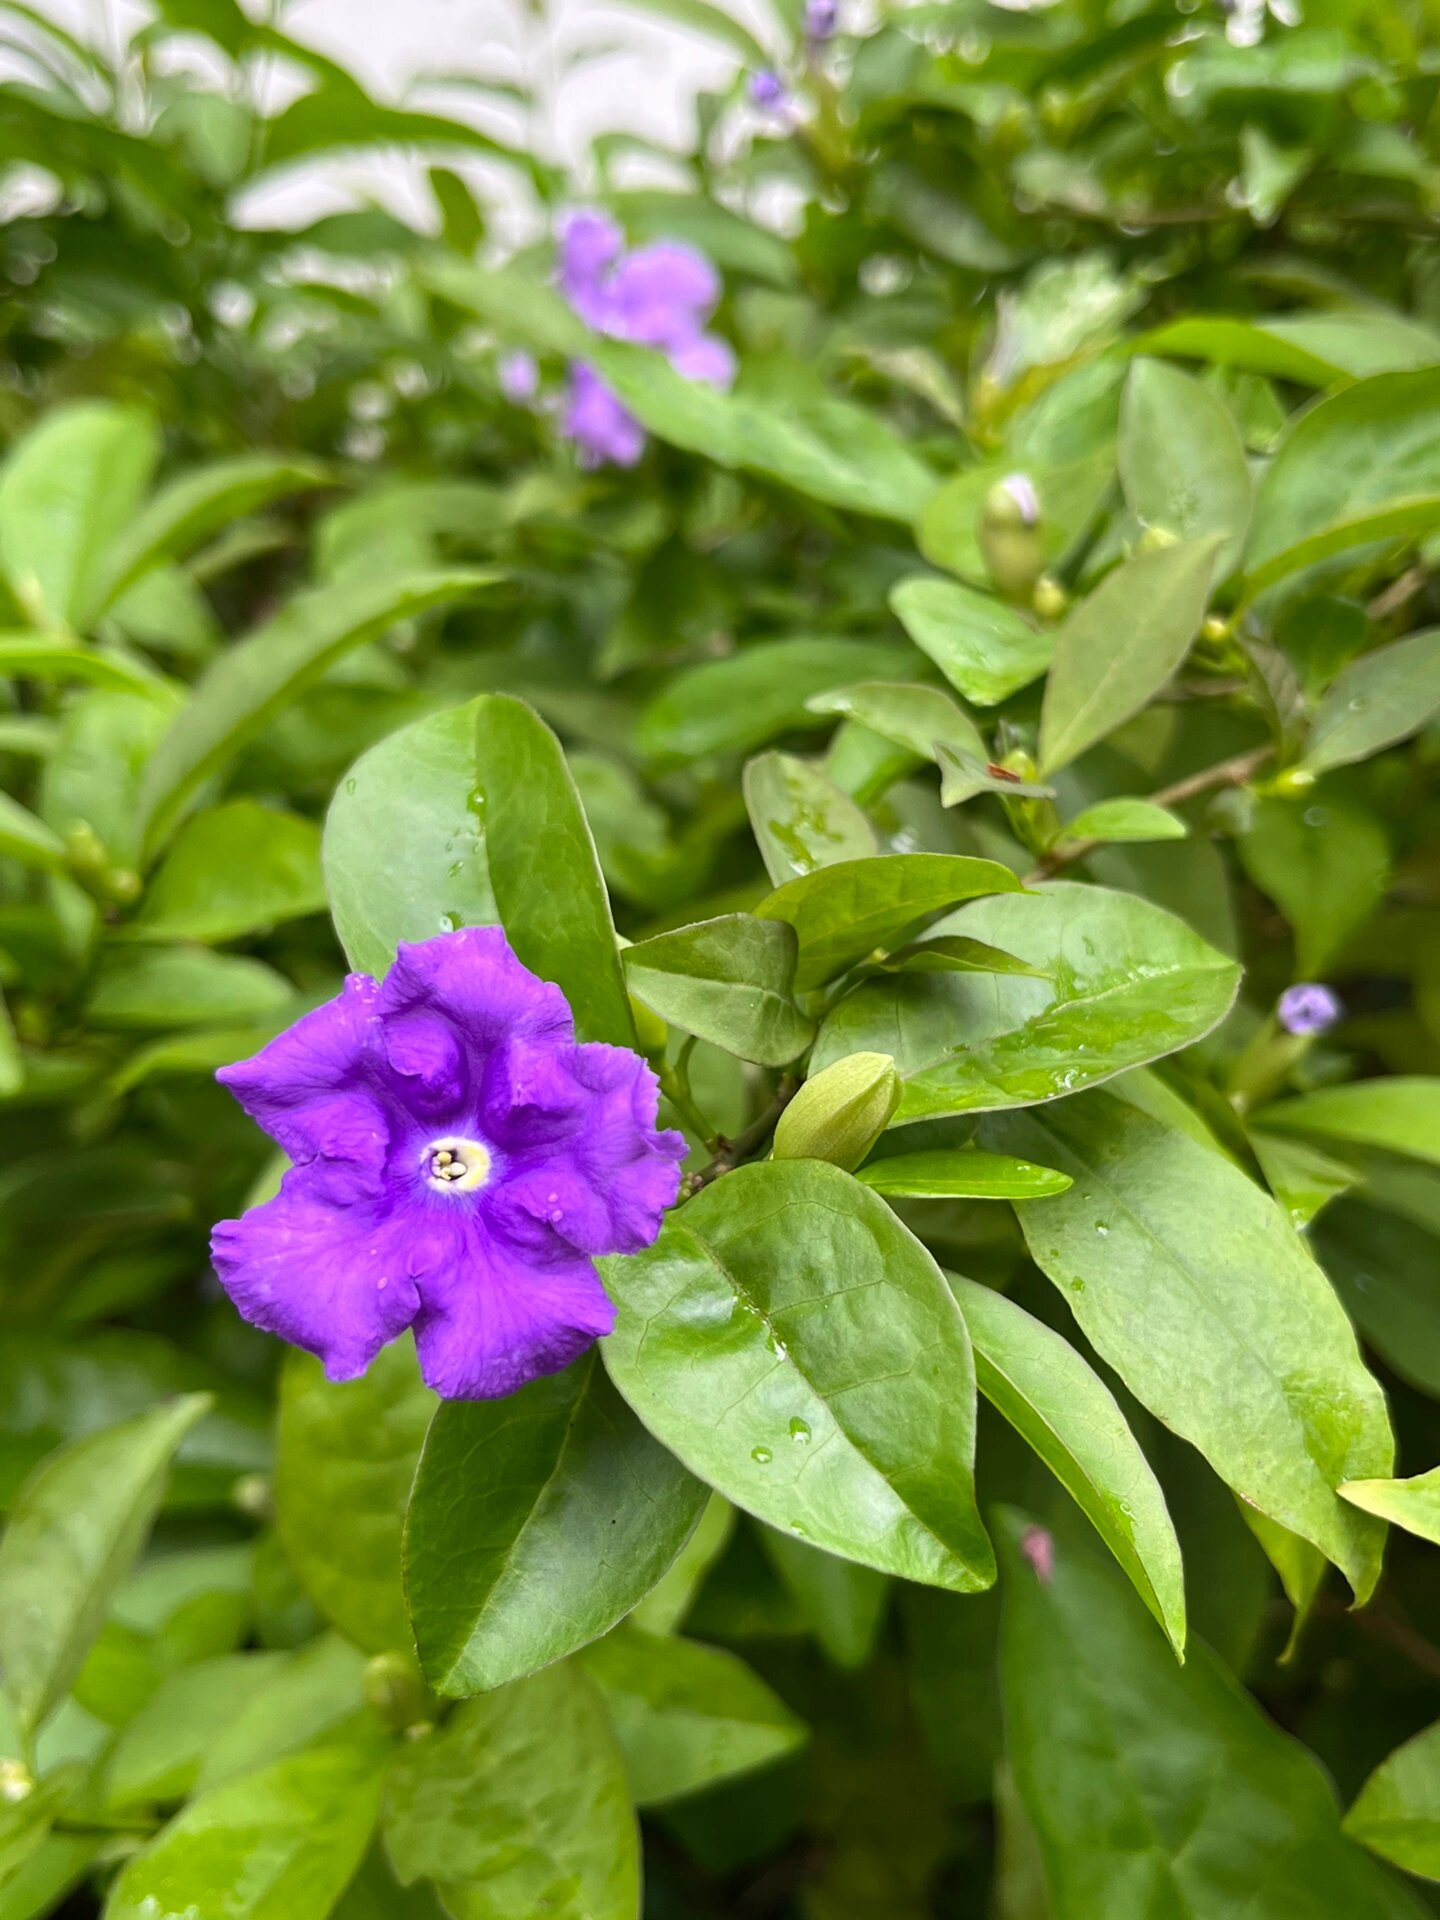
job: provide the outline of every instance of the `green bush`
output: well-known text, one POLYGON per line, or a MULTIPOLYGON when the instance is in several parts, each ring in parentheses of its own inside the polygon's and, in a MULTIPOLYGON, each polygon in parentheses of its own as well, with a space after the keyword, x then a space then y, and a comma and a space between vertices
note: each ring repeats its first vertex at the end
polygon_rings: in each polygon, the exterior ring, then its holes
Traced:
POLYGON ((701 138, 664 190, 631 186, 634 139, 598 140, 585 193, 543 158, 437 109, 379 104, 345 70, 229 0, 169 0, 113 61, 15 0, 2 0, 0 518, 0 1249, 0 1920, 104 1913, 111 1920, 632 1920, 644 1914, 771 1920, 1396 1920, 1440 1905, 1440 1055, 1440 23, 1427 0, 1306 0, 1303 23, 1200 0, 921 1, 832 37, 777 0, 761 43, 707 0, 649 0, 782 83, 700 101, 701 138), (285 1162, 214 1078, 411 941, 497 920, 526 966, 564 989, 583 1037, 642 1049, 689 1148, 682 1199, 649 1249, 601 1262, 619 1324, 598 1348, 505 1399, 436 1403, 405 1336, 347 1383, 242 1321, 208 1269, 210 1227, 275 1193, 285 1162), (577 205, 604 207, 632 245, 681 240, 714 263, 735 382, 707 386, 633 338, 591 330, 555 284, 555 231, 577 205), (415 227, 372 205, 281 232, 256 220, 257 191, 316 157, 400 145, 424 158, 434 217, 415 227), (564 430, 573 363, 590 366, 644 434, 636 464, 584 466, 564 430), (460 161, 480 156, 541 237, 503 260, 460 161))

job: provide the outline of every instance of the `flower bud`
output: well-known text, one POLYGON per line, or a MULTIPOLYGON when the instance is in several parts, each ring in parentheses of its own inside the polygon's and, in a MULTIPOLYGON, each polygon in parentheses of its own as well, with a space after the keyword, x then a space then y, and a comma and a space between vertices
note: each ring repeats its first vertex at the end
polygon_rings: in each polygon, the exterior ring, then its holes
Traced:
POLYGON ((366 1665, 363 1677, 363 1691, 367 1706, 393 1731, 402 1732, 431 1718, 432 1703, 423 1680, 412 1658, 396 1649, 376 1655, 366 1665))
POLYGON ((818 1159, 852 1172, 859 1166, 890 1122, 899 1103, 901 1087, 892 1056, 875 1053, 855 1053, 835 1063, 810 1079, 785 1109, 775 1130, 773 1153, 775 1159, 818 1159))
POLYGON ((18 1759, 0 1760, 0 1805, 16 1805, 27 1799, 34 1790, 35 1782, 27 1767, 18 1759))
POLYGON ((1017 473, 998 482, 987 494, 977 534, 978 543, 994 583, 1012 599, 1028 600, 1044 567, 1040 501, 1034 485, 1026 475, 1017 473))
POLYGON ((1159 525, 1151 525, 1146 527, 1136 549, 1138 553, 1149 553, 1169 548, 1179 543, 1180 536, 1169 529, 1159 525))
POLYGON ((1040 576, 1035 585, 1032 598, 1032 610, 1039 619, 1049 622, 1058 621, 1068 609, 1069 597, 1063 586, 1049 573, 1040 576))

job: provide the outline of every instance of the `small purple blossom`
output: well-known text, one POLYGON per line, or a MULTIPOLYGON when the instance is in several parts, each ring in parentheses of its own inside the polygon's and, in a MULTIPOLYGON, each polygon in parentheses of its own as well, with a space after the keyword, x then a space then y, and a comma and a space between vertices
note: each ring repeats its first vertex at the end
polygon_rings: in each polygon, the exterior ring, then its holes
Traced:
POLYGON ((338 997, 303 1017, 253 1057, 216 1075, 294 1162, 275 1198, 214 1229, 211 1257, 226 1292, 245 1319, 320 1357, 333 1381, 358 1377, 385 1344, 412 1327, 424 1378, 444 1398, 496 1398, 563 1367, 614 1325, 614 1309, 593 1266, 597 1254, 638 1252, 656 1239, 663 1210, 676 1199, 684 1137, 657 1129, 658 1083, 643 1059, 623 1047, 577 1043, 564 995, 523 968, 499 928, 483 926, 401 946, 384 982, 352 974, 338 997))
POLYGON ((1277 1017, 1281 1026, 1292 1035, 1299 1037, 1321 1034, 1335 1025, 1343 1016, 1343 1005, 1338 996, 1327 986, 1317 983, 1300 983, 1290 987, 1281 996, 1277 1005, 1277 1017))
POLYGON ((1041 1585, 1048 1586, 1053 1582, 1055 1566, 1054 1538, 1048 1529, 1037 1524, 1026 1528, 1020 1540, 1020 1551, 1031 1567, 1041 1585))
POLYGON ((1027 528, 1036 526, 1040 519, 1041 511, 1039 497, 1033 481, 1023 471, 1007 475, 1000 484, 1018 509, 1023 523, 1027 528))
POLYGON ((771 69, 763 68, 755 71, 749 79, 748 92, 751 103, 759 110, 769 113, 777 113, 786 109, 790 101, 790 93, 781 76, 771 69))
MULTIPOLYGON (((683 377, 725 388, 734 377, 734 357, 727 343, 704 328, 721 294, 720 279, 710 262, 694 248, 679 242, 661 241, 626 253, 620 229, 602 213, 582 212, 570 216, 561 232, 558 284, 573 309, 592 328, 609 336, 660 349, 683 377)), ((562 430, 577 444, 584 464, 634 466, 645 447, 645 431, 591 366, 573 364, 562 430)))
POLYGON ((806 0, 804 15, 804 30, 807 40, 813 45, 823 45, 834 36, 838 25, 838 9, 837 0, 806 0))
POLYGON ((498 365, 497 373, 501 391, 506 398, 516 405, 526 404, 535 398, 539 389, 539 368, 534 356, 522 350, 514 350, 503 355, 498 365))

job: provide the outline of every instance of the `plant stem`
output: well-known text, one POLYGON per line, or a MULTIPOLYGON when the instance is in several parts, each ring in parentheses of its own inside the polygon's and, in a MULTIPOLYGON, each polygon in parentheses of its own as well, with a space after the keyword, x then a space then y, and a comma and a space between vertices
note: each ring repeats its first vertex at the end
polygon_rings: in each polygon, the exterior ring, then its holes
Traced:
POLYGON ((780 1117, 797 1089, 797 1083, 787 1075, 781 1082, 774 1098, 766 1109, 733 1140, 720 1139, 716 1143, 716 1153, 709 1165, 692 1176, 688 1184, 691 1192, 697 1192, 750 1157, 769 1140, 780 1117))

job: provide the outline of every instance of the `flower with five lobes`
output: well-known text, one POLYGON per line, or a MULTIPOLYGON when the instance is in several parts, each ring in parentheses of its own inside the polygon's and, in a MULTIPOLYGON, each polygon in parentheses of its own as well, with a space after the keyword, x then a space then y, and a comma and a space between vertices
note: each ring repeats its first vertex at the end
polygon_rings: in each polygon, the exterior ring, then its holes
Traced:
POLYGON ((401 946, 384 982, 352 974, 338 997, 306 1015, 250 1059, 220 1070, 217 1077, 293 1160, 276 1197, 215 1228, 211 1252, 220 1281, 245 1319, 320 1357, 332 1381, 361 1375, 384 1344, 413 1328, 422 1374, 440 1396, 459 1399, 496 1398, 563 1367, 614 1325, 614 1310, 594 1267, 594 1256, 649 1247, 678 1191, 684 1136, 657 1128, 658 1087, 650 1067, 628 1048, 576 1041, 566 998, 519 963, 500 928, 480 926, 401 946))

